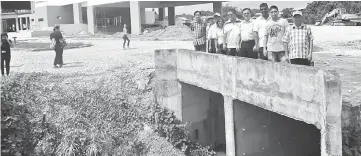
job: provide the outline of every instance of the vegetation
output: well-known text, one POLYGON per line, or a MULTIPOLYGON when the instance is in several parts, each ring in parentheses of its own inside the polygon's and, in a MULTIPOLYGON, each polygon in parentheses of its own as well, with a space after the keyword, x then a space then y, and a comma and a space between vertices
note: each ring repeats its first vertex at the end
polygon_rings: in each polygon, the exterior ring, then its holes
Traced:
POLYGON ((114 155, 134 156, 149 155, 161 156, 178 155, 191 155, 192 151, 200 150, 210 156, 213 152, 205 147, 200 146, 195 142, 187 140, 186 126, 177 121, 172 113, 165 109, 161 108, 149 98, 154 93, 151 84, 139 90, 136 84, 131 78, 130 69, 124 71, 109 77, 99 77, 81 74, 63 75, 53 75, 40 73, 20 74, 15 75, 9 79, 2 79, 1 93, 2 131, 2 155, 44 155, 48 156, 63 155, 91 156, 114 155), (78 81, 86 77, 92 79, 97 82, 78 81), (145 131, 146 127, 150 127, 151 131, 145 131))

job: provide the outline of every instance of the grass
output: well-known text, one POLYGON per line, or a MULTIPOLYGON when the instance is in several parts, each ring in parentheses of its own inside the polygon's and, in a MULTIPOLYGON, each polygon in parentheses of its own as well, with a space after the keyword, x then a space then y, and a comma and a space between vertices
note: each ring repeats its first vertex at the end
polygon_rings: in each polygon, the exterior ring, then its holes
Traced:
MULTIPOLYGON (((17 45, 16 43, 15 48, 24 49, 30 49, 32 51, 43 51, 54 50, 50 48, 50 43, 38 42, 17 42, 17 45)), ((81 48, 94 46, 92 44, 79 42, 69 42, 67 46, 63 49, 68 49, 81 48)))
POLYGON ((150 73, 149 81, 144 88, 138 89, 131 69, 118 68, 105 75, 101 74, 93 75, 82 74, 60 75, 54 75, 47 73, 20 73, 8 78, 2 79, 1 93, 2 123, 2 155, 13 155, 17 152, 26 155, 70 155, 85 156, 120 155, 124 156, 143 155, 166 156, 172 155, 177 156, 200 148, 209 151, 195 143, 187 140, 187 133, 184 126, 177 121, 172 113, 159 107, 153 100, 153 82, 154 72, 150 73))

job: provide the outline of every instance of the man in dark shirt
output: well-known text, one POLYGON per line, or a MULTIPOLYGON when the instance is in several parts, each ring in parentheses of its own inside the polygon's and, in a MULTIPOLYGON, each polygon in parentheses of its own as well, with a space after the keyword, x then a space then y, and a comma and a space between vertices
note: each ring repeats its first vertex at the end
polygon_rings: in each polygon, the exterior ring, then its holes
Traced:
POLYGON ((52 42, 55 42, 55 46, 54 51, 55 49, 56 55, 54 61, 54 68, 55 68, 59 67, 57 66, 58 64, 61 68, 63 64, 63 48, 64 48, 62 44, 63 37, 60 31, 60 26, 55 26, 52 33, 50 35, 50 40, 51 38, 52 42))
POLYGON ((11 47, 13 47, 12 41, 8 39, 8 37, 7 33, 3 33, 2 35, 1 33, 1 73, 3 77, 4 75, 4 65, 5 63, 6 70, 6 74, 9 75, 10 67, 10 63, 11 57, 10 53, 11 51, 11 47))

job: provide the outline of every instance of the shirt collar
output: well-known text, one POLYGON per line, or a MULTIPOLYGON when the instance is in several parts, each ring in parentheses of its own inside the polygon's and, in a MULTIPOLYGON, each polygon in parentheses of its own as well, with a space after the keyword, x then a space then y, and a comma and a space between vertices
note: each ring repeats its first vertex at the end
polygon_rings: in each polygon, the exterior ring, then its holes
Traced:
POLYGON ((253 21, 253 19, 248 20, 250 21, 242 20, 242 23, 252 23, 253 21))
MULTIPOLYGON (((233 23, 237 23, 242 21, 241 20, 237 18, 235 22, 233 23)), ((224 24, 231 23, 232 23, 230 19, 224 24)))
POLYGON ((293 29, 297 29, 295 28, 300 29, 304 29, 306 26, 303 24, 302 23, 300 27, 298 27, 294 24, 292 27, 293 29))
POLYGON ((267 19, 266 19, 261 15, 262 16, 257 17, 262 20, 267 20, 271 19, 271 18, 270 14, 267 19))

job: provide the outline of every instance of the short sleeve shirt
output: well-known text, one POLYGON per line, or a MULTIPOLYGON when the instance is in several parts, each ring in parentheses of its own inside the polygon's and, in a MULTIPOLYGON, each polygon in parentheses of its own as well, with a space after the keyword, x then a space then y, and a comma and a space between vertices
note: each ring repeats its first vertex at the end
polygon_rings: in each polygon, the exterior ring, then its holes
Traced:
POLYGON ((206 39, 207 35, 206 37, 207 26, 206 23, 202 22, 204 21, 199 22, 193 21, 191 27, 191 29, 193 33, 193 44, 196 45, 201 45, 205 44, 206 39))
POLYGON ((60 39, 63 39, 61 32, 57 31, 55 31, 50 34, 50 39, 55 39, 56 43, 56 44, 60 44, 60 39))
POLYGON ((266 20, 263 16, 259 16, 255 21, 254 19, 254 24, 253 31, 257 32, 258 33, 259 41, 259 47, 264 47, 263 43, 264 41, 264 35, 266 26, 266 22, 271 19, 270 15, 266 20))
MULTIPOLYGON (((2 43, 1 46, 1 54, 10 54, 11 48, 9 43, 5 42, 6 43, 2 43)), ((13 43, 11 42, 13 41, 9 40, 10 43, 13 43)))
POLYGON ((237 19, 235 22, 227 21, 224 26, 225 42, 227 44, 227 48, 239 48, 239 43, 241 39, 241 20, 237 19))
POLYGON ((282 18, 281 18, 276 21, 270 20, 267 21, 265 33, 266 34, 263 34, 268 36, 267 45, 267 50, 270 51, 276 52, 285 51, 282 39, 288 26, 289 25, 287 20, 282 18))
POLYGON ((288 28, 283 38, 283 42, 284 42, 288 43, 289 51, 289 57, 290 59, 301 58, 307 58, 308 55, 310 51, 309 46, 310 42, 314 39, 313 38, 312 32, 310 27, 306 25, 302 25, 299 27, 297 27, 294 25, 289 27, 288 28))
POLYGON ((247 41, 256 39, 255 38, 253 32, 254 22, 251 18, 251 20, 247 22, 248 21, 243 20, 241 23, 241 37, 242 41, 247 41))

